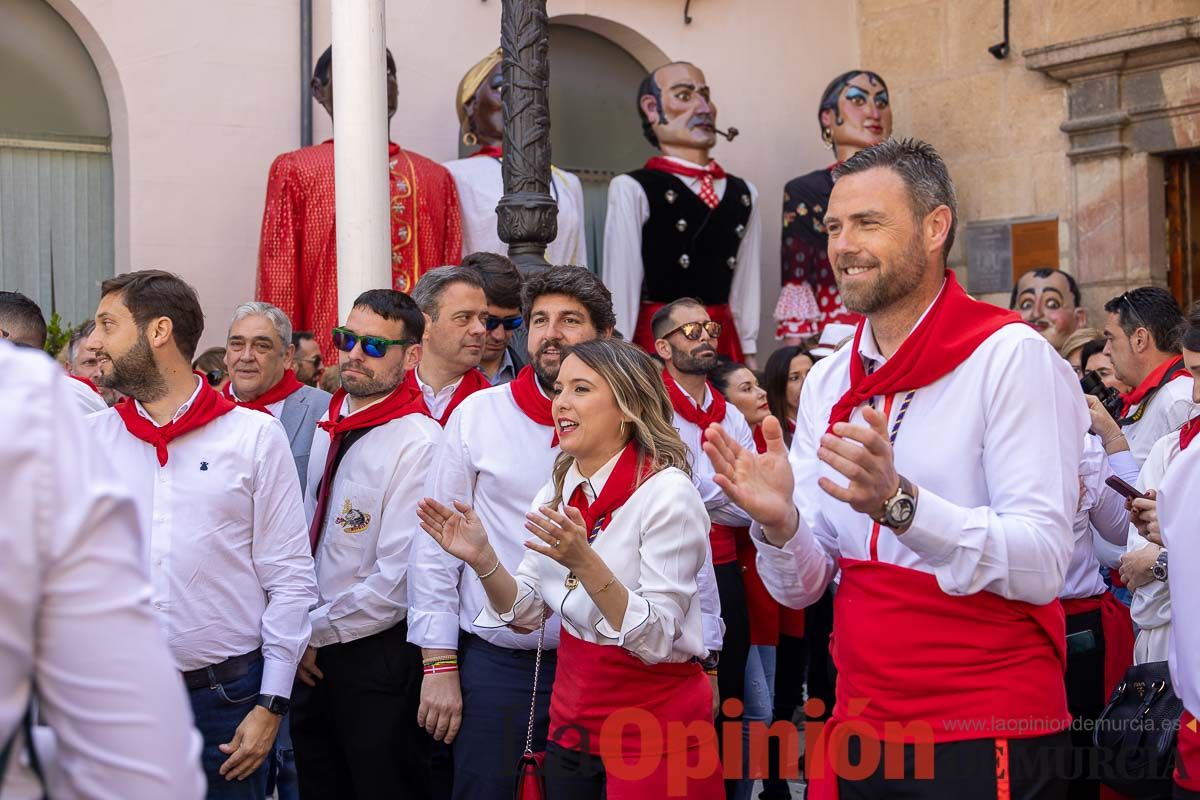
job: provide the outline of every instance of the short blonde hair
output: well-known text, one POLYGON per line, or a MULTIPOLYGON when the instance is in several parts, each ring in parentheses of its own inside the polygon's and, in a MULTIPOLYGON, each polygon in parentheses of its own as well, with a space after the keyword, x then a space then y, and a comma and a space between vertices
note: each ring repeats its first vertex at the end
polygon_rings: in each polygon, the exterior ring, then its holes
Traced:
POLYGON ((1070 354, 1081 348, 1086 344, 1097 339, 1103 338, 1103 332, 1097 329, 1088 327, 1079 329, 1068 336, 1059 349, 1059 355, 1065 359, 1069 359, 1070 354))

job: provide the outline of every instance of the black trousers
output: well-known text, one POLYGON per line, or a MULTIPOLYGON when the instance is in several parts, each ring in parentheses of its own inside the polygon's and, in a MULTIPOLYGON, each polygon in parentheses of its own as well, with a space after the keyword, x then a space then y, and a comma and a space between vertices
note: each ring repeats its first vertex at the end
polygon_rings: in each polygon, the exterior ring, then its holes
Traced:
POLYGON ((821 713, 810 716, 806 715, 806 720, 827 720, 832 713, 835 701, 836 675, 830 651, 830 638, 833 632, 834 598, 832 590, 827 588, 821 597, 812 605, 805 609, 805 640, 808 648, 806 678, 807 698, 821 700, 824 707, 821 713))
POLYGON ((409 798, 423 800, 431 795, 429 783, 431 737, 416 724, 422 669, 420 650, 406 641, 407 624, 403 622, 386 631, 352 642, 329 645, 318 650, 317 664, 324 676, 314 688, 296 681, 290 717, 301 800, 373 800, 377 798, 409 798))
POLYGON ((1068 651, 1065 679, 1068 709, 1076 722, 1071 732, 1072 744, 1076 751, 1074 756, 1076 765, 1068 796, 1072 800, 1099 800, 1101 783, 1095 776, 1097 770, 1090 767, 1098 763, 1098 755, 1092 745, 1092 729, 1082 721, 1097 719, 1105 706, 1104 677, 1105 644, 1100 610, 1066 616, 1068 651))
MULTIPOLYGON (((776 648, 776 668, 774 686, 773 721, 791 721, 798 706, 802 705, 804 692, 804 677, 808 655, 808 647, 806 638, 781 635, 776 648)), ((791 794, 787 779, 781 776, 798 774, 802 771, 797 764, 784 764, 784 758, 791 759, 795 757, 795 753, 781 754, 781 741, 774 737, 769 741, 768 756, 768 777, 763 780, 763 790, 759 795, 759 800, 790 800, 791 794)))
MULTIPOLYGON (((863 780, 851 781, 839 778, 839 800, 989 800, 995 798, 1018 800, 1065 800, 1067 796, 1072 753, 1069 734, 1063 732, 1041 737, 1007 740, 1007 770, 1002 770, 996 739, 980 739, 933 744, 933 778, 915 776, 916 753, 914 745, 904 746, 904 778, 887 778, 884 773, 885 763, 882 758, 873 773, 863 780)), ((859 764, 861 749, 857 738, 851 738, 848 744, 850 764, 859 764)))
MULTIPOLYGON (((736 562, 714 565, 721 608, 721 616, 726 628, 719 662, 717 680, 721 704, 730 697, 743 701, 747 663, 750 647, 749 619, 741 566, 736 562)), ((725 780, 727 798, 732 796, 738 780, 725 780)), ((726 717, 722 709, 717 718, 717 730, 720 737, 726 717)))

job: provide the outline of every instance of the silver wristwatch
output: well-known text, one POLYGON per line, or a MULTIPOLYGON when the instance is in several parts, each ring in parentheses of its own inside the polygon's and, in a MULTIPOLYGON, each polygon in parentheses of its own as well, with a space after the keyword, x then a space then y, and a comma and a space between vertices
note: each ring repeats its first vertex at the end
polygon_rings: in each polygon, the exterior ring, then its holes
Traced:
POLYGON ((1155 562, 1151 566, 1151 572, 1154 578, 1159 581, 1164 582, 1168 581, 1168 561, 1167 550, 1163 549, 1159 554, 1155 562))
POLYGON ((893 496, 884 501, 881 516, 876 520, 882 525, 896 531, 902 531, 910 525, 915 515, 917 499, 915 489, 908 480, 900 475, 898 490, 893 496))

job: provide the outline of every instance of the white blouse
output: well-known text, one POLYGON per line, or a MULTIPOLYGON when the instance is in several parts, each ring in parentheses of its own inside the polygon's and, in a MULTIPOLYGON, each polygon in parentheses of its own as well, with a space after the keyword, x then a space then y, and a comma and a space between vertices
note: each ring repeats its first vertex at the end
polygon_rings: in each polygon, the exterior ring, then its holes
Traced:
MULTIPOLYGON (((512 608, 501 613, 486 605, 474 622, 481 627, 513 626, 526 629, 537 628, 547 606, 561 616, 563 626, 576 637, 595 644, 621 646, 646 663, 683 662, 706 655, 697 577, 706 557, 710 520, 697 490, 685 473, 670 467, 648 478, 612 516, 609 523, 592 544, 618 581, 628 590, 628 605, 619 631, 611 627, 582 584, 571 590, 566 589, 567 568, 540 553, 528 551, 516 572, 517 598, 512 608)), ((573 463, 564 479, 563 496, 568 498, 580 483, 592 499, 599 494, 621 455, 617 454, 588 481, 573 463)), ((549 503, 555 493, 551 482, 541 489, 531 508, 549 503)))

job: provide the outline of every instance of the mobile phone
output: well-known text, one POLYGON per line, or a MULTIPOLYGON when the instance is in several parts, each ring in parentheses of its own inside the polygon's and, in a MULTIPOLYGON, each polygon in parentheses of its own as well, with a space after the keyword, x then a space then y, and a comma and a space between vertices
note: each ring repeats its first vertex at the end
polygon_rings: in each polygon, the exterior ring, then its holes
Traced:
POLYGON ((1128 483, 1114 474, 1106 479, 1106 484, 1116 492, 1129 500, 1136 499, 1145 499, 1147 496, 1128 483))

